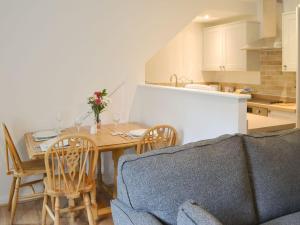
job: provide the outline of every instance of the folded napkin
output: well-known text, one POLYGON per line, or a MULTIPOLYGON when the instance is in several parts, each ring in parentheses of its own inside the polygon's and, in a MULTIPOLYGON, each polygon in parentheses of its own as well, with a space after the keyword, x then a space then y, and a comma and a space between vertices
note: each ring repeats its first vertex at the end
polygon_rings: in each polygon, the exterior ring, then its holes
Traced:
MULTIPOLYGON (((40 143, 40 147, 41 151, 47 151, 54 143, 58 141, 58 138, 53 138, 49 140, 44 142, 41 144, 40 143)), ((69 146, 68 145, 68 140, 63 140, 63 147, 69 146)))
POLYGON ((128 135, 134 137, 142 137, 145 133, 147 130, 148 129, 135 129, 137 130, 132 130, 128 132, 128 135))

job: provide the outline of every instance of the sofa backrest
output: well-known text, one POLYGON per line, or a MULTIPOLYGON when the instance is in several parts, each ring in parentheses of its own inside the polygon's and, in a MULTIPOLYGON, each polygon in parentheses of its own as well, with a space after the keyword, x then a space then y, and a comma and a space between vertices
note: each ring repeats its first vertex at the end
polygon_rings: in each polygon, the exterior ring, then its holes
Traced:
POLYGON ((140 156, 132 155, 123 156, 119 162, 118 191, 118 199, 134 209, 140 211, 145 211, 150 213, 160 219, 163 223, 168 224, 175 225, 179 206, 185 201, 190 199, 194 201, 217 218, 223 223, 227 225, 252 225, 257 223, 257 216, 256 216, 252 192, 249 179, 244 147, 241 136, 227 136, 212 140, 199 142, 173 148, 147 153, 140 156))
POLYGON ((258 214, 260 223, 282 216, 298 211, 300 211, 300 130, 293 130, 285 132, 275 133, 267 135, 262 135, 244 136, 244 140, 249 162, 249 168, 253 185, 253 189, 256 201, 258 214))

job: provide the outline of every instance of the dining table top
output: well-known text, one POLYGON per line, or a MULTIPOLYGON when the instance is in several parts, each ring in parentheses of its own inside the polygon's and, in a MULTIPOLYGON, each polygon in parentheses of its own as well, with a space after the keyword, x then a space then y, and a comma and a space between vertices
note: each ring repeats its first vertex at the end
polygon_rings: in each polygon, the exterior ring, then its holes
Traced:
MULTIPOLYGON (((98 147, 98 150, 101 152, 113 151, 115 149, 125 148, 129 148, 137 146, 141 139, 141 137, 133 137, 126 135, 129 131, 133 130, 142 129, 147 129, 148 127, 142 124, 138 123, 121 123, 116 125, 112 124, 106 124, 102 125, 99 131, 95 134, 90 134, 90 126, 82 126, 78 132, 75 127, 63 129, 59 135, 59 136, 70 135, 78 135, 85 136, 89 138, 95 142, 98 147)), ((26 148, 28 154, 31 159, 43 158, 46 152, 41 150, 40 145, 43 142, 36 141, 33 137, 34 132, 29 132, 24 135, 26 148)))

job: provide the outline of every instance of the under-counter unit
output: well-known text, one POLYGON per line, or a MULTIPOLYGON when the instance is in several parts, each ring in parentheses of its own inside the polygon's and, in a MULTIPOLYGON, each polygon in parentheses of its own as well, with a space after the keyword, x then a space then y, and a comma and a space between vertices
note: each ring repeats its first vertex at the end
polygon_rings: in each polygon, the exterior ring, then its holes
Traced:
POLYGON ((283 13, 282 20, 282 35, 283 55, 283 71, 291 72, 295 72, 296 71, 297 61, 297 41, 296 20, 296 12, 294 11, 292 12, 283 13))
POLYGON ((260 68, 260 61, 259 52, 255 51, 250 51, 242 50, 247 44, 253 42, 259 38, 259 23, 250 21, 243 21, 239 22, 221 25, 205 28, 203 32, 203 71, 258 71, 260 68))
POLYGON ((269 112, 268 116, 274 118, 283 119, 294 122, 296 123, 297 119, 296 112, 283 111, 279 110, 270 109, 269 112))
POLYGON ((253 101, 248 101, 247 108, 247 113, 263 116, 289 121, 296 123, 296 103, 272 103, 272 101, 264 100, 251 100, 253 101))

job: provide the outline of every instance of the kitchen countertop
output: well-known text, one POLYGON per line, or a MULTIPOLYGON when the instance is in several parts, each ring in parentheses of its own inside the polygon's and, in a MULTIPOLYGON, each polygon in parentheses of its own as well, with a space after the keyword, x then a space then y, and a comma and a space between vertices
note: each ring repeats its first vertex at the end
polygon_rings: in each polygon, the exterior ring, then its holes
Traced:
POLYGON ((259 107, 266 108, 270 110, 277 110, 287 112, 296 113, 296 103, 279 103, 271 104, 270 101, 266 100, 258 99, 252 99, 248 101, 247 105, 250 106, 255 107, 259 107))
POLYGON ((275 118, 262 116, 248 113, 247 115, 248 129, 248 133, 261 132, 270 132, 283 130, 292 129, 296 127, 296 123, 286 120, 275 118))
POLYGON ((161 89, 173 91, 177 91, 193 93, 201 95, 216 96, 220 97, 236 99, 240 100, 244 100, 246 101, 251 98, 251 95, 245 94, 227 93, 229 92, 213 91, 203 90, 195 89, 180 87, 164 86, 160 85, 146 84, 142 84, 138 86, 141 86, 146 88, 157 89, 161 89))

